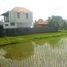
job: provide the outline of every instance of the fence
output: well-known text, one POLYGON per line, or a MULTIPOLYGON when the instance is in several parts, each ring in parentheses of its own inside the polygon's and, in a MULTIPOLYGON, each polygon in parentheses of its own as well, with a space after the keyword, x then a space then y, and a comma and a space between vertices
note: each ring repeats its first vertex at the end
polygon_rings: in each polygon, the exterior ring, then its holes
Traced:
POLYGON ((58 31, 58 28, 56 27, 47 27, 45 28, 18 28, 6 29, 2 29, 1 32, 2 36, 11 36, 18 35, 27 34, 40 33, 50 32, 54 32, 58 31))

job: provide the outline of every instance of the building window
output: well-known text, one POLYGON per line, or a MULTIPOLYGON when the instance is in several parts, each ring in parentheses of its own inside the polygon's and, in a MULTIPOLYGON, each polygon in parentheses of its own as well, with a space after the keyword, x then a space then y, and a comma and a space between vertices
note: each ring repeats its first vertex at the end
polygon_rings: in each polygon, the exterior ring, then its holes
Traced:
POLYGON ((5 22, 9 22, 9 17, 7 16, 4 17, 5 22))
POLYGON ((21 13, 17 12, 17 18, 20 18, 20 14, 21 13))
POLYGON ((26 17, 28 20, 28 13, 26 13, 26 17))
POLYGON ((8 26, 8 24, 5 24, 5 26, 8 26))
POLYGON ((4 17, 4 21, 7 22, 9 22, 9 12, 8 12, 6 13, 5 13, 4 17))
POLYGON ((15 26, 15 23, 11 23, 11 26, 15 26))

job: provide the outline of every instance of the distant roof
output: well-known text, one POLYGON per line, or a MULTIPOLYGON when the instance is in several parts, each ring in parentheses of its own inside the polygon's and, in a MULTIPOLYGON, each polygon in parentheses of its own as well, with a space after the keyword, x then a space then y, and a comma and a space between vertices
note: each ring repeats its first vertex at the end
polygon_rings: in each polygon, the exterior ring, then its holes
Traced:
POLYGON ((31 12, 31 11, 23 7, 16 7, 12 9, 13 11, 18 12, 22 12, 26 13, 27 12, 31 12))
POLYGON ((36 21, 36 24, 48 24, 48 21, 44 21, 43 19, 38 19, 40 20, 36 21))

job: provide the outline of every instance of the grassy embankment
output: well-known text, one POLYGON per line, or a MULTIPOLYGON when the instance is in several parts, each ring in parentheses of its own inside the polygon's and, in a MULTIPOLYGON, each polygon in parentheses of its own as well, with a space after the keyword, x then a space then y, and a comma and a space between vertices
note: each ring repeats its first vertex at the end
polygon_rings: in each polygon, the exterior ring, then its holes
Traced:
POLYGON ((29 41, 31 41, 37 39, 42 39, 52 37, 57 37, 67 35, 67 31, 61 31, 63 32, 58 32, 46 33, 40 33, 27 35, 18 36, 12 37, 0 37, 0 45, 5 45, 18 43, 29 41))

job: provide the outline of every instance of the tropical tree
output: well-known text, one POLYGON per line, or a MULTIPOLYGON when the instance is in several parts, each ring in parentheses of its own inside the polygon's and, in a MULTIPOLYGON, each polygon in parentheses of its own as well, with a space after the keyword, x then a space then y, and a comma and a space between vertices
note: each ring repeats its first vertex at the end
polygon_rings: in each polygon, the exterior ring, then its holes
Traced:
POLYGON ((60 28, 63 24, 64 21, 61 16, 50 16, 52 17, 48 17, 48 20, 49 26, 57 27, 59 30, 60 28))

